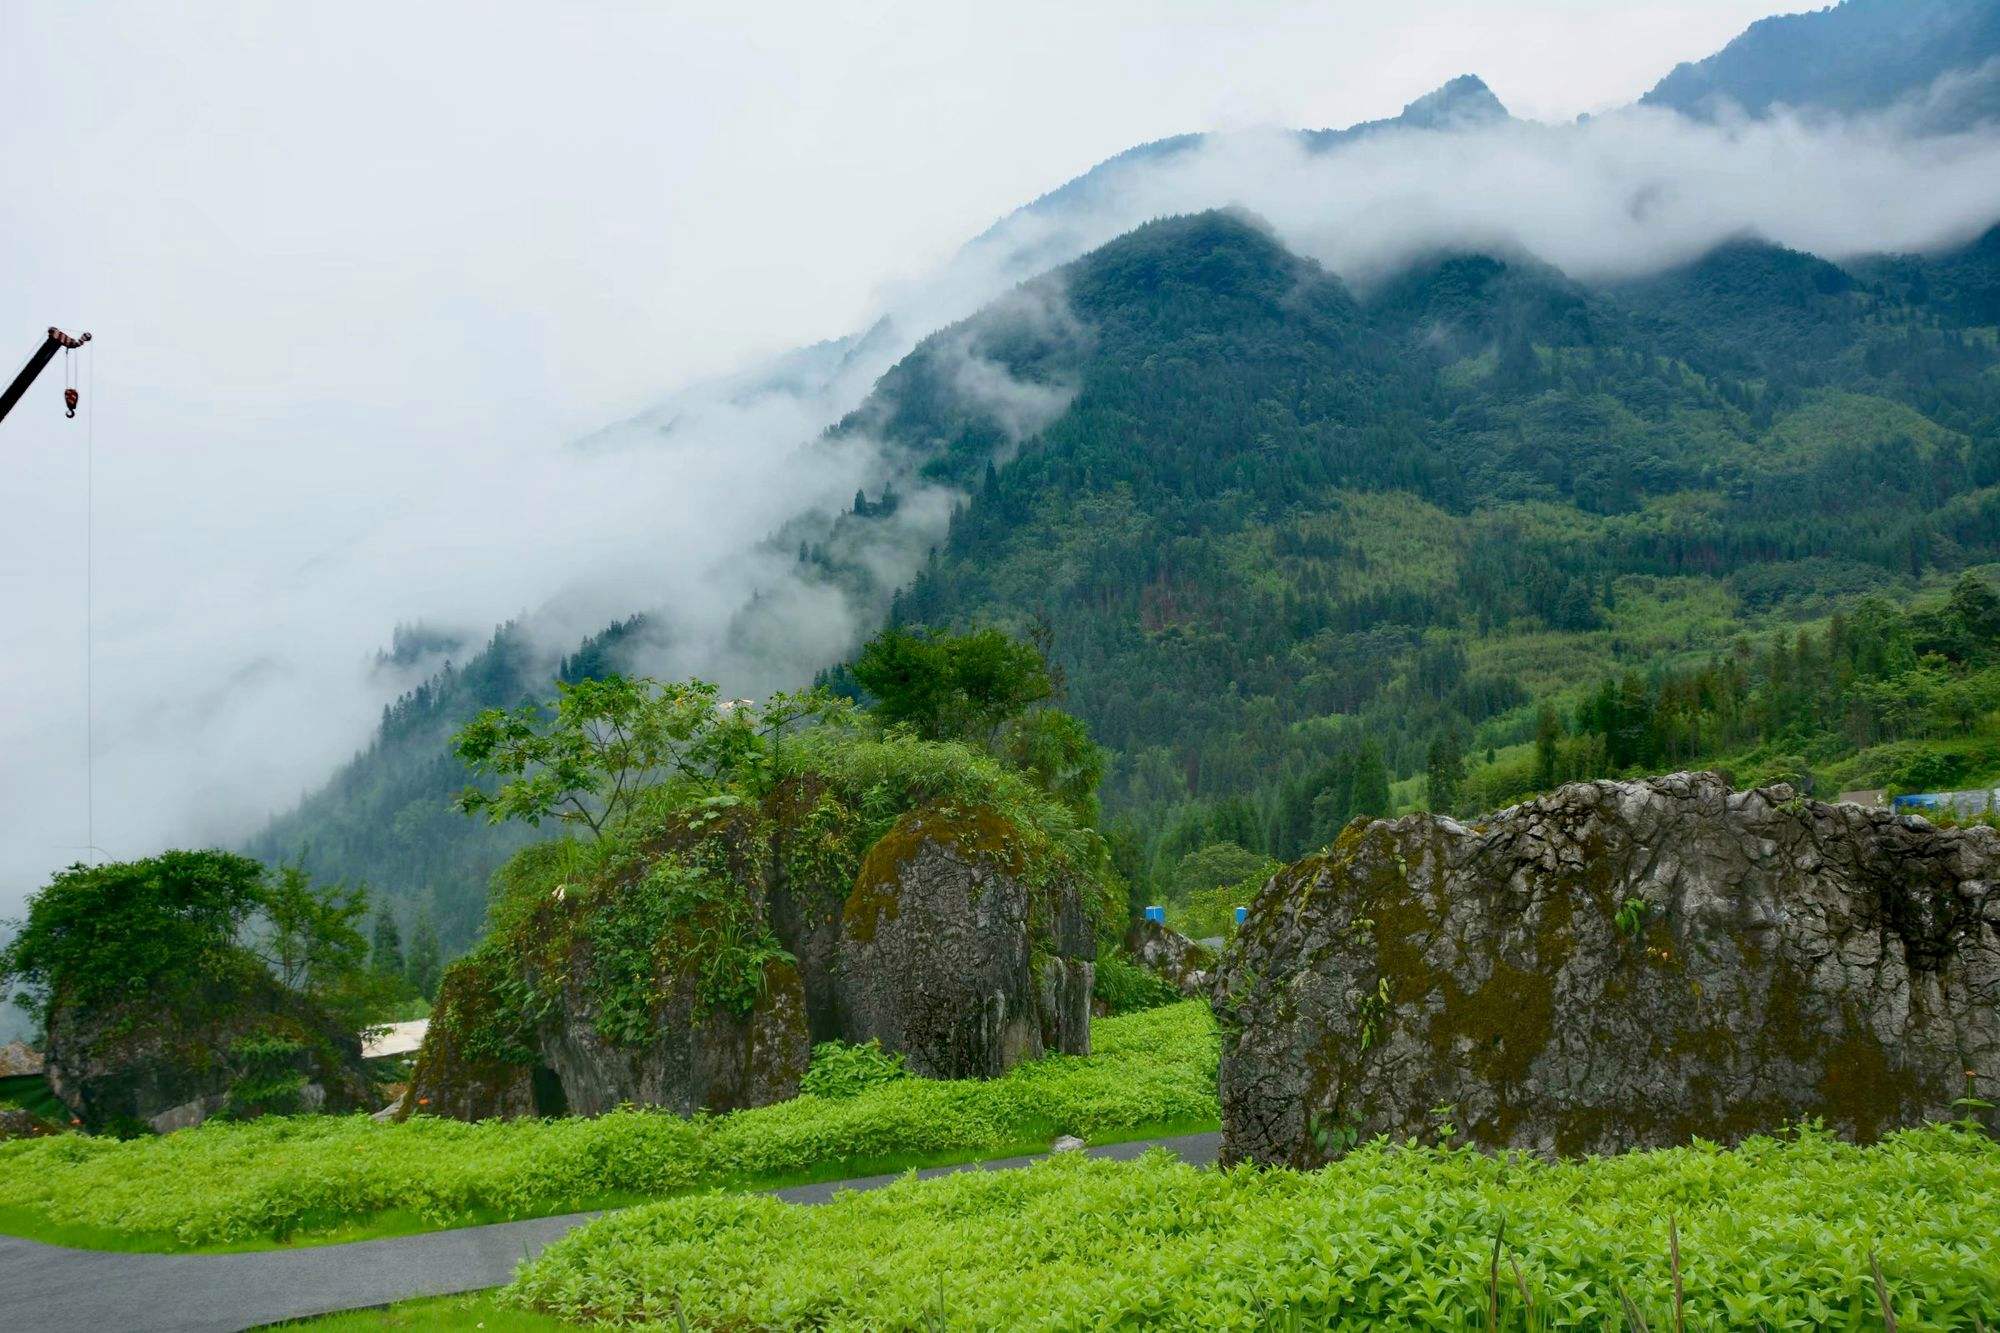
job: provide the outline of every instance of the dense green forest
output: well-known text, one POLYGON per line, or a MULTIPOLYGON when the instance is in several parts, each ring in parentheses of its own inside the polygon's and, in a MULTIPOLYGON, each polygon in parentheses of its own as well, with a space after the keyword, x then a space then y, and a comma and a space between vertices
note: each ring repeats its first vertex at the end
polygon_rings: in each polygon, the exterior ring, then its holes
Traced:
MULTIPOLYGON (((1102 795, 1132 875, 1167 877, 1185 854, 1225 841, 1257 858, 1294 856, 1351 814, 1428 804, 1470 810, 1571 778, 1715 761, 1744 778, 1814 774, 1822 784, 1934 786, 2000 772, 2000 750, 1987 747, 1983 590, 1959 577, 2000 557, 2000 228, 1954 254, 1833 263, 1748 240, 1646 280, 1589 288, 1530 261, 1484 254, 1435 254, 1362 291, 1282 247, 1255 218, 1214 212, 1144 226, 919 346, 834 433, 886 441, 914 486, 945 483, 965 496, 926 571, 893 599, 895 623, 1032 630, 1053 648, 1069 707, 1113 753, 1102 795), (1025 441, 962 383, 967 356, 1027 384, 1074 390, 1066 410, 1025 441)), ((434 903, 449 948, 476 931, 489 869, 512 849, 446 808, 464 779, 443 738, 478 706, 519 702, 557 670, 574 679, 619 665, 620 626, 562 664, 537 660, 516 629, 388 711, 375 746, 253 848, 434 903)), ((828 538, 800 547, 800 577, 854 580, 839 534, 898 521, 894 501, 861 498, 828 538)))
MULTIPOLYGON (((519 624, 504 625, 462 664, 450 661, 432 678, 386 707, 370 745, 295 809, 266 827, 244 850, 271 865, 288 860, 324 879, 345 879, 372 889, 408 930, 433 929, 447 951, 458 953, 479 934, 484 924, 487 880, 514 852, 540 834, 523 826, 474 822, 452 807, 453 797, 480 779, 452 752, 452 735, 483 708, 514 705, 544 696, 552 680, 574 682, 615 672, 619 650, 644 624, 635 617, 596 634, 567 656, 550 656, 519 624)), ((390 655, 412 656, 428 644, 421 629, 400 629, 390 655)))
MULTIPOLYGON (((895 602, 897 619, 939 625, 1044 618, 1067 670, 1073 706, 1116 754, 1106 803, 1172 858, 1214 840, 1293 857, 1351 814, 1423 802, 1435 758, 1447 807, 1499 802, 1555 780, 1734 757, 1833 766, 1854 784, 1954 782, 1996 767, 1980 746, 1910 749, 1940 733, 1929 711, 1882 701, 1958 670, 1922 623, 1888 628, 1924 589, 1997 556, 2000 398, 1993 324, 2000 291, 2000 230, 1954 256, 1838 266, 1772 246, 1738 242, 1666 276, 1592 292, 1534 265, 1471 255, 1440 255, 1361 295, 1281 248, 1250 219, 1213 214, 1143 227, 1066 273, 1070 307, 1096 337, 1074 369, 1015 354, 1003 323, 986 352, 1023 375, 1074 373, 1081 387, 1068 412, 1009 468, 967 475, 980 441, 923 410, 935 397, 911 391, 879 424, 900 438, 946 440, 937 465, 972 492, 931 568, 895 602), (1824 711, 1747 701, 1773 669, 1831 694, 1824 711), (1341 796, 1378 764, 1400 781, 1390 802, 1341 796), (1862 636, 1894 636, 1896 667, 1852 664, 1862 636), (1559 765, 1537 769, 1533 745, 1544 703, 1552 714, 1559 765), (1831 659, 1875 690, 1863 723, 1831 659), (1615 699, 1649 714, 1636 742, 1623 712, 1601 707, 1608 680, 1615 699), (1798 646, 1798 631, 1866 601, 1858 614, 1798 646), (1685 698, 1706 687, 1713 713, 1685 698)), ((924 378, 921 352, 882 384, 889 397, 924 378)))

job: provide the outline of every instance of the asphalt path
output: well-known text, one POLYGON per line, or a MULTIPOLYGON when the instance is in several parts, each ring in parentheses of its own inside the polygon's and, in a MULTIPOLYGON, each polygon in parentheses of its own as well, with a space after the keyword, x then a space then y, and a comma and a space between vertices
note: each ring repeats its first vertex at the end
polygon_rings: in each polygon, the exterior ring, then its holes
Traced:
MULTIPOLYGON (((135 1254, 73 1249, 0 1235, 0 1327, 31 1333, 226 1333, 284 1320, 500 1286, 511 1281, 518 1266, 570 1231, 603 1214, 589 1212, 338 1245, 212 1255, 135 1254)), ((1194 1166, 1214 1164, 1221 1136, 1212 1132, 1085 1149, 1093 1157, 1127 1161, 1154 1147, 1166 1148, 1194 1166)), ((840 1191, 875 1189, 903 1178, 899 1173, 773 1190, 781 1201, 820 1204, 840 1191)), ((925 1169, 915 1174, 927 1178, 961 1171, 1017 1169, 1041 1159, 1036 1155, 925 1169)))

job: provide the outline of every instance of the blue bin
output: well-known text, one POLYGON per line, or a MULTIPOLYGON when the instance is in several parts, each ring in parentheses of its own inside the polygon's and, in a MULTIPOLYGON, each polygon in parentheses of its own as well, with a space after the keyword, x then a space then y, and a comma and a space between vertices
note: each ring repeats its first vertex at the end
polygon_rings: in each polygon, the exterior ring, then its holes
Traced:
POLYGON ((1150 921, 1164 924, 1165 918, 1164 906, 1158 905, 1149 905, 1144 910, 1145 918, 1150 921))
POLYGON ((1237 906, 1234 910, 1234 920, 1236 925, 1241 926, 1247 918, 1247 907, 1243 906, 1237 906))

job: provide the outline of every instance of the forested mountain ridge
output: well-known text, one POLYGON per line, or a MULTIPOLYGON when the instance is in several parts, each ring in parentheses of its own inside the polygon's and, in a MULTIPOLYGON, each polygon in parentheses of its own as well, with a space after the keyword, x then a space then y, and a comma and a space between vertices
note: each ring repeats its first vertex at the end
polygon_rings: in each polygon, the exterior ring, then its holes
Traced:
MULTIPOLYGON (((1556 702, 1568 723, 1611 675, 1692 667, 1746 634, 1806 625, 1873 592, 1897 598, 2000 555, 2000 357, 1989 317, 2000 279, 2000 229, 1960 252, 1835 264, 1748 240, 1647 280, 1592 288, 1520 258, 1438 253, 1362 293, 1284 248, 1254 217, 1213 212, 1145 226, 921 343, 833 433, 880 439, 916 484, 949 485, 966 495, 924 574, 894 597, 893 620, 942 626, 1048 623, 1069 681, 1069 704, 1116 755, 1106 793, 1113 813, 1196 844, 1226 826, 1245 844, 1288 854, 1313 833, 1311 804, 1364 742, 1410 795, 1438 736, 1456 733, 1472 757, 1532 742, 1537 701, 1556 702), (1061 409, 1025 437, 960 377, 968 357, 1061 409)), ((392 709, 372 751, 255 845, 266 856, 294 851, 397 891, 433 891, 448 941, 476 930, 484 873, 509 848, 445 806, 465 777, 444 748, 450 727, 478 707, 530 697, 551 670, 515 631, 503 631, 484 653, 392 709)), ((799 558, 818 579, 867 578, 859 551, 895 510, 892 494, 838 517, 799 558)), ((561 665, 571 678, 620 667, 627 625, 561 665)))
POLYGON ((1847 113, 1876 111, 1952 75, 1964 81, 1947 89, 1925 116, 1925 129, 1955 131, 2000 112, 2000 73, 1990 63, 2000 59, 2000 5, 1991 0, 1843 0, 1839 4, 1811 12, 1775 16, 1758 21, 1719 52, 1703 60, 1679 65, 1641 99, 1641 105, 1660 106, 1702 119, 1731 114, 1765 115, 1780 107, 1847 113))
POLYGON ((942 625, 1047 617, 1069 673, 1072 706, 1119 755, 1106 795, 1156 828, 1176 805, 1241 802, 1241 840, 1290 855, 1303 831, 1269 832, 1287 800, 1309 804, 1328 765, 1367 741, 1395 776, 1420 774, 1436 736, 1455 730, 1474 754, 1531 740, 1536 699, 1581 702, 1605 675, 1710 655, 1744 634, 1811 621, 1872 591, 1900 598, 1950 572, 2000 558, 2000 384, 1993 329, 1970 325, 1997 275, 1995 233, 1957 255, 1838 266, 1776 247, 1738 242, 1678 272, 1593 292, 1537 266, 1476 255, 1436 256, 1360 299, 1243 218, 1212 215, 1152 224, 1072 266, 1066 284, 1078 319, 1096 331, 1072 405, 1009 467, 989 473, 955 521, 937 560, 895 604, 899 620, 942 625))
MULTIPOLYGON (((2000 317, 2000 230, 1952 253, 1829 263, 1747 240, 1656 277, 1591 290, 1511 254, 1436 254, 1363 291, 1350 291, 1240 218, 1206 217, 1113 243, 915 346, 890 322, 668 405, 604 448, 627 447, 713 399, 751 403, 773 393, 835 402, 822 381, 878 386, 831 436, 888 445, 893 480, 842 514, 802 514, 772 537, 805 583, 835 590, 865 623, 890 608, 885 576, 940 544, 928 573, 897 601, 899 618, 944 623, 1050 615, 1071 666, 1073 704, 1118 752, 1108 793, 1113 808, 1152 819, 1178 803, 1273 848, 1305 836, 1296 808, 1365 731, 1403 800, 1420 798, 1428 746, 1455 727, 1473 753, 1498 752, 1481 792, 1513 791, 1537 695, 1574 702, 1614 666, 1686 663, 1731 636, 1816 617, 1874 590, 1903 598, 1989 556, 1992 338, 2000 317), (925 487, 939 520, 892 522, 907 495, 925 487), (965 509, 945 533, 938 487, 962 493, 965 509), (1289 801, 1291 833, 1271 837, 1275 809, 1289 801), (994 392, 968 394, 968 367, 994 392)), ((479 929, 485 877, 519 839, 453 815, 446 803, 467 777, 445 748, 450 732, 480 708, 544 696, 550 677, 650 668, 634 646, 674 633, 666 615, 643 633, 619 625, 570 654, 516 624, 387 711, 379 735, 327 784, 252 842, 258 856, 303 856, 318 874, 364 881, 399 902, 430 899, 448 949, 479 929)), ((1907 8, 1853 0, 1837 9, 1760 24, 1713 60, 1675 72, 1648 102, 1708 114, 1677 89, 1723 90, 1741 105, 1839 112, 1922 95, 1982 47, 1992 0, 1924 0, 1907 8), (1810 79, 1757 102, 1744 52, 1783 49, 1803 31, 1842 60, 1882 56, 1859 103, 1828 54, 1810 79)), ((1078 251, 1074 225, 1154 165, 1216 138, 1192 133, 1129 150, 1017 211, 1036 226, 980 236, 1002 273, 1032 273, 1078 251)), ((1508 113, 1484 84, 1467 75, 1378 122, 1294 135, 1308 149, 1503 124, 1508 113)), ((745 607, 730 634, 750 651, 786 631, 779 602, 745 607)))

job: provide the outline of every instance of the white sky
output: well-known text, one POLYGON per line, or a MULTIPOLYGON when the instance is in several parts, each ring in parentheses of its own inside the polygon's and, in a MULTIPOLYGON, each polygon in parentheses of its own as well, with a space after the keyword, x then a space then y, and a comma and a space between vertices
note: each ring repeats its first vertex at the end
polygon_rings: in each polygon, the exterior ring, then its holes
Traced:
MULTIPOLYGON (((1322 128, 1385 115, 1456 74, 1479 73, 1516 114, 1555 120, 1630 102, 1680 60, 1703 57, 1774 6, 1771 0, 1406 0, 1402 3, 1122 3, 671 5, 63 4, 0 0, 0 376, 10 376, 50 322, 94 332, 100 845, 119 857, 238 832, 261 811, 284 806, 364 739, 380 699, 286 696, 243 718, 222 707, 302 654, 362 664, 399 620, 447 612, 484 625, 536 603, 540 544, 591 542, 595 484, 616 487, 626 508, 649 498, 628 476, 557 485, 520 461, 750 357, 855 330, 890 291, 932 269, 998 216, 1127 146, 1177 132, 1270 124, 1322 128)), ((0 915, 83 842, 83 420, 62 421, 56 368, 0 430, 0 915)), ((674 475, 659 476, 662 527, 703 521, 671 507, 674 475)))

